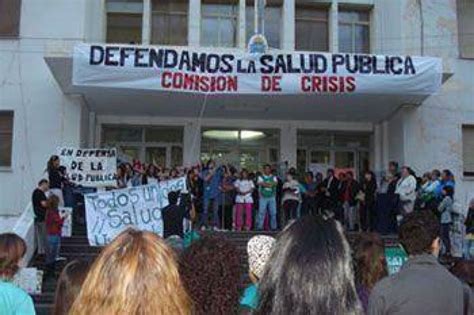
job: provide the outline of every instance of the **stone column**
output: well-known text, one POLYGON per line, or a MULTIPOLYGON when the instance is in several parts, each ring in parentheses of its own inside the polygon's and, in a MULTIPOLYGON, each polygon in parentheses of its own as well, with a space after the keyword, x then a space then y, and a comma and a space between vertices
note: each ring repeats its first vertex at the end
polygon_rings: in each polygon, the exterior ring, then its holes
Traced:
POLYGON ((295 49, 295 0, 284 0, 283 5, 282 11, 282 15, 281 32, 280 30, 282 44, 281 45, 282 50, 289 50, 291 51, 295 49))
POLYGON ((151 0, 144 0, 143 4, 143 8, 142 29, 142 44, 145 45, 149 45, 151 41, 151 31, 152 23, 151 18, 152 20, 152 15, 151 0))
POLYGON ((288 167, 296 167, 297 161, 297 127, 290 124, 286 124, 280 127, 280 162, 288 161, 288 167))
POLYGON ((184 125, 183 146, 183 164, 186 166, 190 166, 196 164, 200 160, 201 138, 201 128, 197 122, 188 122, 184 125))
POLYGON ((244 0, 239 0, 239 4, 238 25, 238 35, 237 46, 242 49, 245 49, 246 45, 247 45, 246 40, 246 35, 247 37, 246 30, 246 1, 244 0))
POLYGON ((200 34, 201 28, 200 24, 201 16, 201 0, 189 0, 188 23, 188 46, 200 46, 200 34))
POLYGON ((332 0, 332 1, 329 14, 329 48, 330 52, 335 53, 339 52, 338 43, 338 0, 332 0))

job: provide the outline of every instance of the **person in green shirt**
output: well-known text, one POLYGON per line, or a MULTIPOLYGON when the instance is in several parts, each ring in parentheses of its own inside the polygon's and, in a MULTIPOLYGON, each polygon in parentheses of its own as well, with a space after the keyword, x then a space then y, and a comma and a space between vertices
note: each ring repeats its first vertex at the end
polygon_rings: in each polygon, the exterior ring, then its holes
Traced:
POLYGON ((273 247, 275 243, 275 238, 265 235, 256 235, 250 239, 247 245, 247 249, 249 266, 249 276, 252 283, 246 288, 240 300, 240 308, 241 310, 240 314, 249 314, 258 307, 259 301, 258 283, 263 275, 265 266, 271 255, 273 247))
POLYGON ((19 264, 26 252, 26 244, 22 238, 15 234, 11 233, 0 234, 0 314, 5 315, 26 315, 35 314, 35 311, 32 299, 26 292, 12 283, 13 278, 19 269, 19 264))
POLYGON ((277 230, 276 213, 276 190, 278 182, 277 178, 271 173, 271 169, 270 165, 266 164, 262 175, 258 177, 257 184, 259 188, 259 208, 257 218, 257 230, 262 230, 264 222, 265 216, 268 209, 270 216, 270 226, 272 230, 277 230))

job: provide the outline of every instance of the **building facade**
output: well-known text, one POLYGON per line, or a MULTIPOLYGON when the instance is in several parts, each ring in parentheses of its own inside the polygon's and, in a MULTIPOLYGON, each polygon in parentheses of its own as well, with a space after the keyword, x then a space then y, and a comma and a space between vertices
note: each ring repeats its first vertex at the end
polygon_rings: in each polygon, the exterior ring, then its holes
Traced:
POLYGON ((294 96, 271 97, 235 95, 228 97, 195 95, 153 94, 138 90, 111 91, 107 89, 92 89, 82 93, 71 88, 71 56, 76 43, 121 43, 137 45, 212 47, 245 50, 254 26, 254 2, 244 0, 69 0, 7 0, 0 3, 0 217, 17 216, 24 212, 36 183, 45 175, 46 161, 60 146, 83 147, 115 146, 123 156, 170 167, 193 164, 211 158, 252 169, 260 168, 263 163, 279 165, 285 162, 301 170, 321 165, 353 170, 359 174, 368 169, 381 173, 391 159, 410 166, 419 174, 436 168, 452 170, 456 176, 458 201, 464 205, 474 192, 474 26, 474 8, 472 2, 465 0, 274 0, 266 2, 264 31, 271 50, 292 51, 300 50, 311 51, 441 57, 443 62, 443 84, 440 91, 420 101, 413 102, 381 95, 362 97, 350 96, 337 99, 294 96))

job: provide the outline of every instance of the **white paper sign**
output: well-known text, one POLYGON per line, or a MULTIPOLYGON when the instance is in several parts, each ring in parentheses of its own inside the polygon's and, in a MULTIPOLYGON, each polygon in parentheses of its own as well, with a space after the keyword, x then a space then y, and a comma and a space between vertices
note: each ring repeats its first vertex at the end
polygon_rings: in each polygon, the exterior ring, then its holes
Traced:
POLYGON ((22 268, 14 275, 13 283, 24 290, 29 294, 41 294, 42 286, 43 275, 43 271, 36 268, 22 268))
POLYGON ((69 180, 74 183, 86 187, 106 187, 104 186, 116 187, 117 149, 90 149, 68 148, 61 148, 57 151, 60 158, 61 165, 65 166, 67 170, 69 180))
POLYGON ((87 231, 89 242, 92 246, 102 246, 108 244, 115 236, 128 227, 133 227, 142 230, 150 231, 163 236, 163 226, 161 210, 168 205, 168 193, 171 191, 183 191, 186 187, 186 177, 176 179, 162 182, 155 184, 146 185, 85 195, 86 214, 87 224, 87 231))
POLYGON ((310 52, 304 51, 287 52, 279 51, 271 51, 264 54, 253 54, 237 49, 226 49, 164 46, 160 47, 110 44, 82 44, 75 45, 73 61, 73 85, 78 86, 89 86, 187 92, 188 93, 233 94, 323 94, 327 95, 346 94, 378 94, 429 95, 440 89, 442 76, 442 62, 440 58, 399 55, 382 55, 310 52))
POLYGON ((63 223, 61 234, 62 237, 71 237, 72 235, 72 221, 73 209, 69 207, 59 207, 59 212, 61 216, 61 217, 65 217, 65 219, 63 223))

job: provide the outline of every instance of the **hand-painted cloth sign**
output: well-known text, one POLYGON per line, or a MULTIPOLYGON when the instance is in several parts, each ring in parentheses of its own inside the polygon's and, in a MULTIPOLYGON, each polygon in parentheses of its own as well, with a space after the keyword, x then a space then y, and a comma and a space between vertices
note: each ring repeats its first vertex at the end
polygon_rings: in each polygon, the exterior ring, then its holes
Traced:
POLYGON ((99 193, 86 194, 85 198, 87 229, 89 243, 94 246, 102 246, 107 244, 118 234, 128 227, 133 227, 137 229, 149 231, 162 235, 163 233, 163 226, 161 210, 168 205, 168 193, 171 191, 181 191, 186 189, 186 177, 165 181, 159 183, 103 192, 99 193))
POLYGON ((408 257, 406 253, 401 246, 397 246, 393 247, 386 247, 385 250, 385 255, 388 267, 389 276, 390 275, 391 275, 398 272, 406 261, 407 261, 408 257))
POLYGON ((307 52, 285 52, 277 51, 260 54, 251 54, 243 50, 231 49, 139 46, 106 44, 92 45, 83 43, 75 46, 73 61, 73 86, 88 86, 141 89, 198 93, 225 94, 381 94, 429 95, 437 91, 441 85, 442 73, 442 63, 440 58, 399 55, 383 55, 307 52))
POLYGON ((61 236, 64 237, 71 237, 72 235, 72 220, 73 208, 67 207, 60 207, 59 210, 60 216, 65 218, 62 228, 61 232, 61 236))
POLYGON ((116 187, 117 153, 116 149, 90 149, 68 148, 61 148, 57 151, 60 158, 61 165, 65 166, 67 170, 69 180, 73 183, 87 187, 103 187, 107 186, 116 187))
POLYGON ((43 271, 36 268, 22 268, 14 275, 13 283, 17 286, 21 288, 29 294, 41 294, 42 289, 43 275, 43 271))

